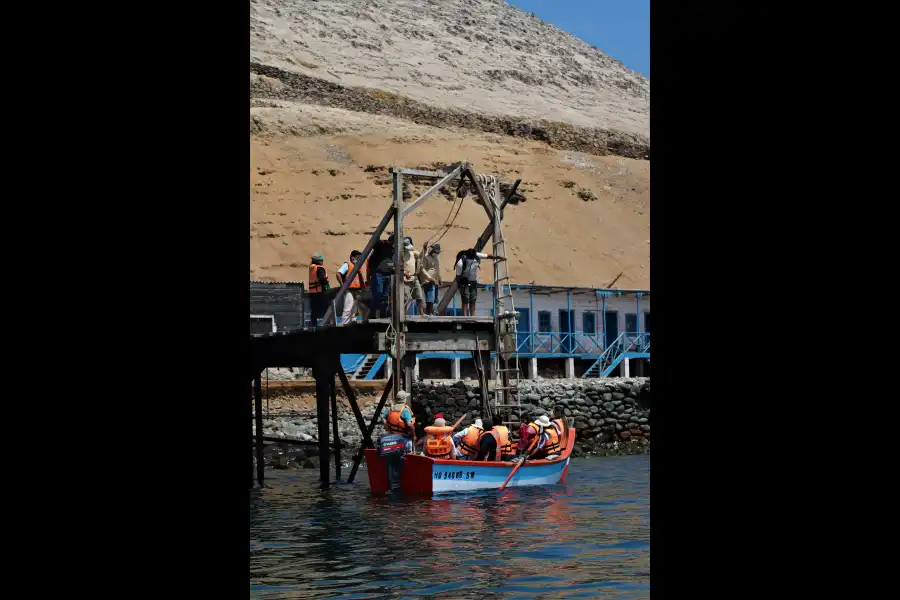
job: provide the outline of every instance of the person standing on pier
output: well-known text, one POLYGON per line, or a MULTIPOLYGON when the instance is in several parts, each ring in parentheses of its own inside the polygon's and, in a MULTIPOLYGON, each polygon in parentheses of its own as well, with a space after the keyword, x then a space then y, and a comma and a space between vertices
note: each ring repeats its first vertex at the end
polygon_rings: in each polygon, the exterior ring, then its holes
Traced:
MULTIPOLYGON (((344 297, 343 310, 341 320, 341 324, 349 323, 355 317, 357 313, 362 314, 364 320, 368 320, 368 314, 369 310, 360 301, 361 295, 365 287, 362 269, 348 286, 348 291, 344 297)), ((361 253, 359 250, 353 250, 350 255, 349 261, 342 264, 338 271, 338 279, 342 285, 348 275, 355 265, 361 253)))
MULTIPOLYGON (((411 299, 415 300, 418 310, 418 314, 422 315, 426 315, 423 299, 423 293, 419 278, 419 274, 422 266, 421 261, 421 253, 414 250, 412 237, 404 237, 404 244, 402 256, 403 264, 403 277, 408 297, 406 300, 411 299)), ((404 308, 406 304, 404 301, 404 308)))
POLYGON ((325 293, 329 288, 327 272, 324 266, 324 258, 321 253, 317 253, 311 256, 311 263, 309 267, 308 292, 310 299, 311 314, 313 327, 317 325, 318 320, 322 318, 327 310, 327 302, 325 298, 325 293))
POLYGON ((477 278, 481 259, 504 260, 500 257, 479 252, 472 247, 457 254, 456 275, 463 307, 463 316, 475 316, 475 306, 477 298, 477 278))
POLYGON ((439 257, 441 248, 439 243, 435 243, 431 247, 427 247, 427 242, 422 260, 422 265, 419 276, 420 281, 424 294, 426 314, 432 315, 434 311, 434 306, 437 302, 437 291, 442 282, 440 271, 439 257))
POLYGON ((392 233, 386 241, 380 239, 374 246, 367 263, 367 286, 371 287, 372 293, 372 303, 371 307, 375 312, 376 318, 384 318, 390 316, 387 311, 387 303, 390 292, 390 281, 394 271, 394 247, 395 237, 392 233))

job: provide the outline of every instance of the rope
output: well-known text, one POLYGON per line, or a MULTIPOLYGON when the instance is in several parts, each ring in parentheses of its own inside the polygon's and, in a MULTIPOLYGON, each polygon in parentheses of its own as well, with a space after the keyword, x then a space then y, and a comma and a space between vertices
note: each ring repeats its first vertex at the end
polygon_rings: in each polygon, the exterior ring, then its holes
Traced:
MULTIPOLYGON (((452 226, 456 219, 463 203, 464 198, 456 198, 451 206, 450 211, 445 219, 444 224, 437 229, 438 231, 443 230, 438 238, 433 242, 435 243, 439 242, 452 226), (456 215, 452 214, 456 208, 456 215)), ((426 247, 429 245, 437 234, 436 232, 425 243, 426 247)))

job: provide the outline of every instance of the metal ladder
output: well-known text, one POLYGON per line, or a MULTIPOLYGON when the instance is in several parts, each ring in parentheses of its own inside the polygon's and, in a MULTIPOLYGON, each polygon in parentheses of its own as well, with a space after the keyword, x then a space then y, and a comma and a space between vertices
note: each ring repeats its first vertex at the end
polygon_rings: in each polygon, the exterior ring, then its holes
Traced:
MULTIPOLYGON (((495 405, 496 412, 507 417, 502 423, 507 426, 514 422, 508 418, 513 408, 520 424, 522 419, 520 400, 518 391, 520 375, 517 328, 518 314, 515 310, 513 296, 511 292, 507 255, 502 228, 498 225, 495 229, 493 244, 493 255, 505 259, 494 262, 495 309, 495 322, 497 326, 496 349, 494 363, 495 371, 494 375, 495 405)), ((495 213, 500 217, 498 223, 502 224, 502 218, 495 194, 491 198, 495 213)))

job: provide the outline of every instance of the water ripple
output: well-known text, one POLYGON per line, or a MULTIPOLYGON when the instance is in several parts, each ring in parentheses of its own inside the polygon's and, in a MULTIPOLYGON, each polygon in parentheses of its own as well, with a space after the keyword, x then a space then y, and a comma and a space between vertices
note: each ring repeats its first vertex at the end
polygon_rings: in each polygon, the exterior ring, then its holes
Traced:
POLYGON ((317 486, 317 471, 267 472, 267 488, 250 492, 250 598, 327 598, 338 600, 453 598, 649 598, 649 456, 572 459, 565 485, 536 488, 513 488, 500 495, 492 491, 430 499, 399 499, 373 498, 369 493, 364 469, 354 485, 339 485, 323 492, 317 486))

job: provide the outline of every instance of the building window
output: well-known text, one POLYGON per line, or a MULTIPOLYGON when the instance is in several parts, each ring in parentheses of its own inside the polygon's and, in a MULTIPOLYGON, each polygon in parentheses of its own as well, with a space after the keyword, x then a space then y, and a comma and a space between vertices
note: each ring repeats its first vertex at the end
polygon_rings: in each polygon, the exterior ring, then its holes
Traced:
POLYGON ((538 328, 539 332, 546 333, 551 331, 551 315, 550 311, 538 311, 538 328))
POLYGON ((596 334, 596 314, 593 312, 587 312, 587 311, 583 313, 583 334, 596 334))
POLYGON ((627 313, 625 316, 625 329, 626 333, 636 333, 638 330, 638 326, 637 315, 633 313, 627 313))
POLYGON ((256 315, 250 314, 250 333, 253 334, 275 332, 277 331, 274 315, 256 315))

